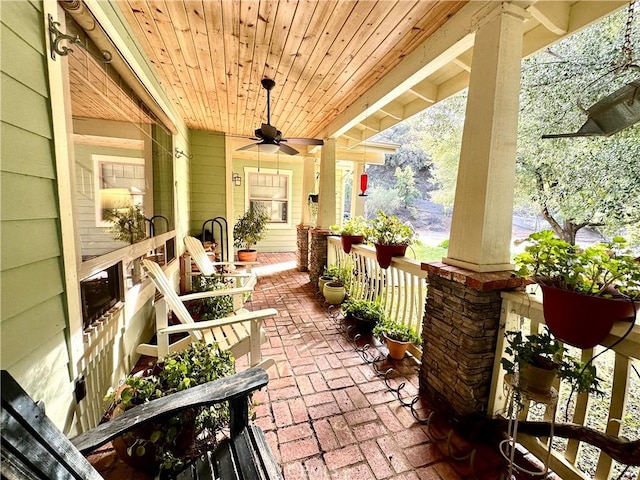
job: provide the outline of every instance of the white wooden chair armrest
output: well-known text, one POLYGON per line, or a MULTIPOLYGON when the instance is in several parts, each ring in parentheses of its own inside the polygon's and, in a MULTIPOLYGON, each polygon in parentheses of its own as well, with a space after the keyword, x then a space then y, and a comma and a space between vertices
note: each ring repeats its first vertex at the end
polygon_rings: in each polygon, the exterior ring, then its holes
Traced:
POLYGON ((190 293, 190 294, 181 295, 178 297, 182 302, 201 299, 205 298, 218 297, 229 295, 231 296, 241 294, 252 294, 254 289, 250 286, 244 286, 242 287, 207 291, 190 293))
POLYGON ((250 320, 260 320, 267 317, 275 315, 279 312, 275 309, 269 308, 267 309, 258 310, 220 319, 204 321, 200 321, 189 324, 178 324, 158 329, 158 333, 162 334, 166 334, 195 331, 214 328, 231 324, 244 322, 250 320))

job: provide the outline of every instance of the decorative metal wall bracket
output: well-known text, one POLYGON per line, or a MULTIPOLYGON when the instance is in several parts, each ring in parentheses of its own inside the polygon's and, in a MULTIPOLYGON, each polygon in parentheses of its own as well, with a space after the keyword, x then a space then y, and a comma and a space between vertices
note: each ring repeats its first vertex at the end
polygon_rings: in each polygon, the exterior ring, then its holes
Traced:
POLYGON ((193 155, 188 155, 183 151, 177 148, 175 148, 175 156, 176 160, 183 157, 189 159, 190 161, 193 157, 193 155))
POLYGON ((49 14, 48 16, 51 57, 55 61, 56 55, 65 56, 74 50, 73 49, 59 43, 65 40, 71 42, 71 44, 79 46, 95 59, 100 62, 106 64, 112 63, 113 55, 108 50, 101 50, 102 57, 99 56, 91 52, 85 44, 80 40, 79 36, 73 36, 62 33, 58 28, 61 23, 54 21, 53 16, 49 14))

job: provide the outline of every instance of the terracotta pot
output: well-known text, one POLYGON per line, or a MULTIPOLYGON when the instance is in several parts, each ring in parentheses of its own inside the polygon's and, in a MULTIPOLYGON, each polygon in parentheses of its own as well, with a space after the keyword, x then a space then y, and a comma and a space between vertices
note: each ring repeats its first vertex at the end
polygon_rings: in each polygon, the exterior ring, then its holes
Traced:
POLYGON ((352 245, 356 244, 360 244, 364 242, 364 235, 346 235, 342 234, 341 237, 341 241, 344 252, 348 254, 351 250, 352 245))
POLYGON ((557 374, 557 369, 546 369, 531 365, 524 365, 520 368, 519 377, 519 388, 530 392, 544 395, 549 393, 553 382, 557 374))
POLYGON ((617 320, 634 321, 634 304, 628 300, 597 297, 563 290, 542 285, 543 297, 543 311, 546 323, 554 336, 563 342, 582 349, 589 349, 601 343, 606 337, 617 320))
POLYGON ((346 295, 346 291, 345 287, 341 284, 338 286, 333 286, 331 281, 324 285, 323 292, 326 302, 332 305, 337 305, 342 303, 346 295))
POLYGON ((387 347, 389 351, 389 357, 395 360, 402 360, 406 353, 407 348, 411 342, 403 342, 389 338, 386 334, 384 336, 387 347))
POLYGON ((381 268, 385 269, 389 267, 391 263, 393 256, 404 256, 406 252, 407 245, 389 245, 375 244, 376 253, 376 257, 377 261, 381 268))
POLYGON ((239 250, 237 251, 238 261, 245 262, 255 262, 257 259, 257 250, 253 249, 249 250, 239 250))

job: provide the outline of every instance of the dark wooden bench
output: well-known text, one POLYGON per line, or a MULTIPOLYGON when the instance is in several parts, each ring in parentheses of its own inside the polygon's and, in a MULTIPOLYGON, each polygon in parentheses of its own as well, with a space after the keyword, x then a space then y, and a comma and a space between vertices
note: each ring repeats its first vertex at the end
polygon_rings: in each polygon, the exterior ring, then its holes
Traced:
POLYGON ((1 457, 0 472, 3 479, 102 480, 101 476, 92 466, 83 455, 136 427, 163 415, 176 413, 187 408, 211 405, 229 400, 230 410, 230 438, 221 443, 216 450, 181 472, 177 478, 181 480, 192 479, 283 479, 281 471, 268 445, 261 429, 248 423, 248 394, 268 384, 268 374, 262 368, 253 368, 243 372, 158 399, 133 408, 116 418, 70 440, 46 417, 41 406, 33 401, 7 371, 2 370, 1 385, 1 457))

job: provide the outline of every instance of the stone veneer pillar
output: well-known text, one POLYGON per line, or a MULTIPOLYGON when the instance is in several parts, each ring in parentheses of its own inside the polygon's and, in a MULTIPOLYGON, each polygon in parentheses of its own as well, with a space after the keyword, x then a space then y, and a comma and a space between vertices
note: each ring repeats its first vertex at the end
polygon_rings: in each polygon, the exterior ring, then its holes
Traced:
POLYGON ((488 405, 501 307, 501 291, 515 289, 523 284, 523 279, 514 276, 512 272, 478 273, 441 263, 423 264, 428 273, 428 291, 423 324, 423 352, 419 378, 420 390, 439 410, 458 418, 476 413, 485 414, 488 405))
POLYGON ((297 225, 297 270, 303 272, 308 271, 309 257, 309 234, 310 226, 301 224, 297 225))
POLYGON ((323 273, 324 268, 327 263, 327 258, 328 236, 333 233, 329 230, 315 228, 310 230, 311 234, 311 243, 309 255, 309 276, 312 283, 317 284, 319 278, 323 273))

